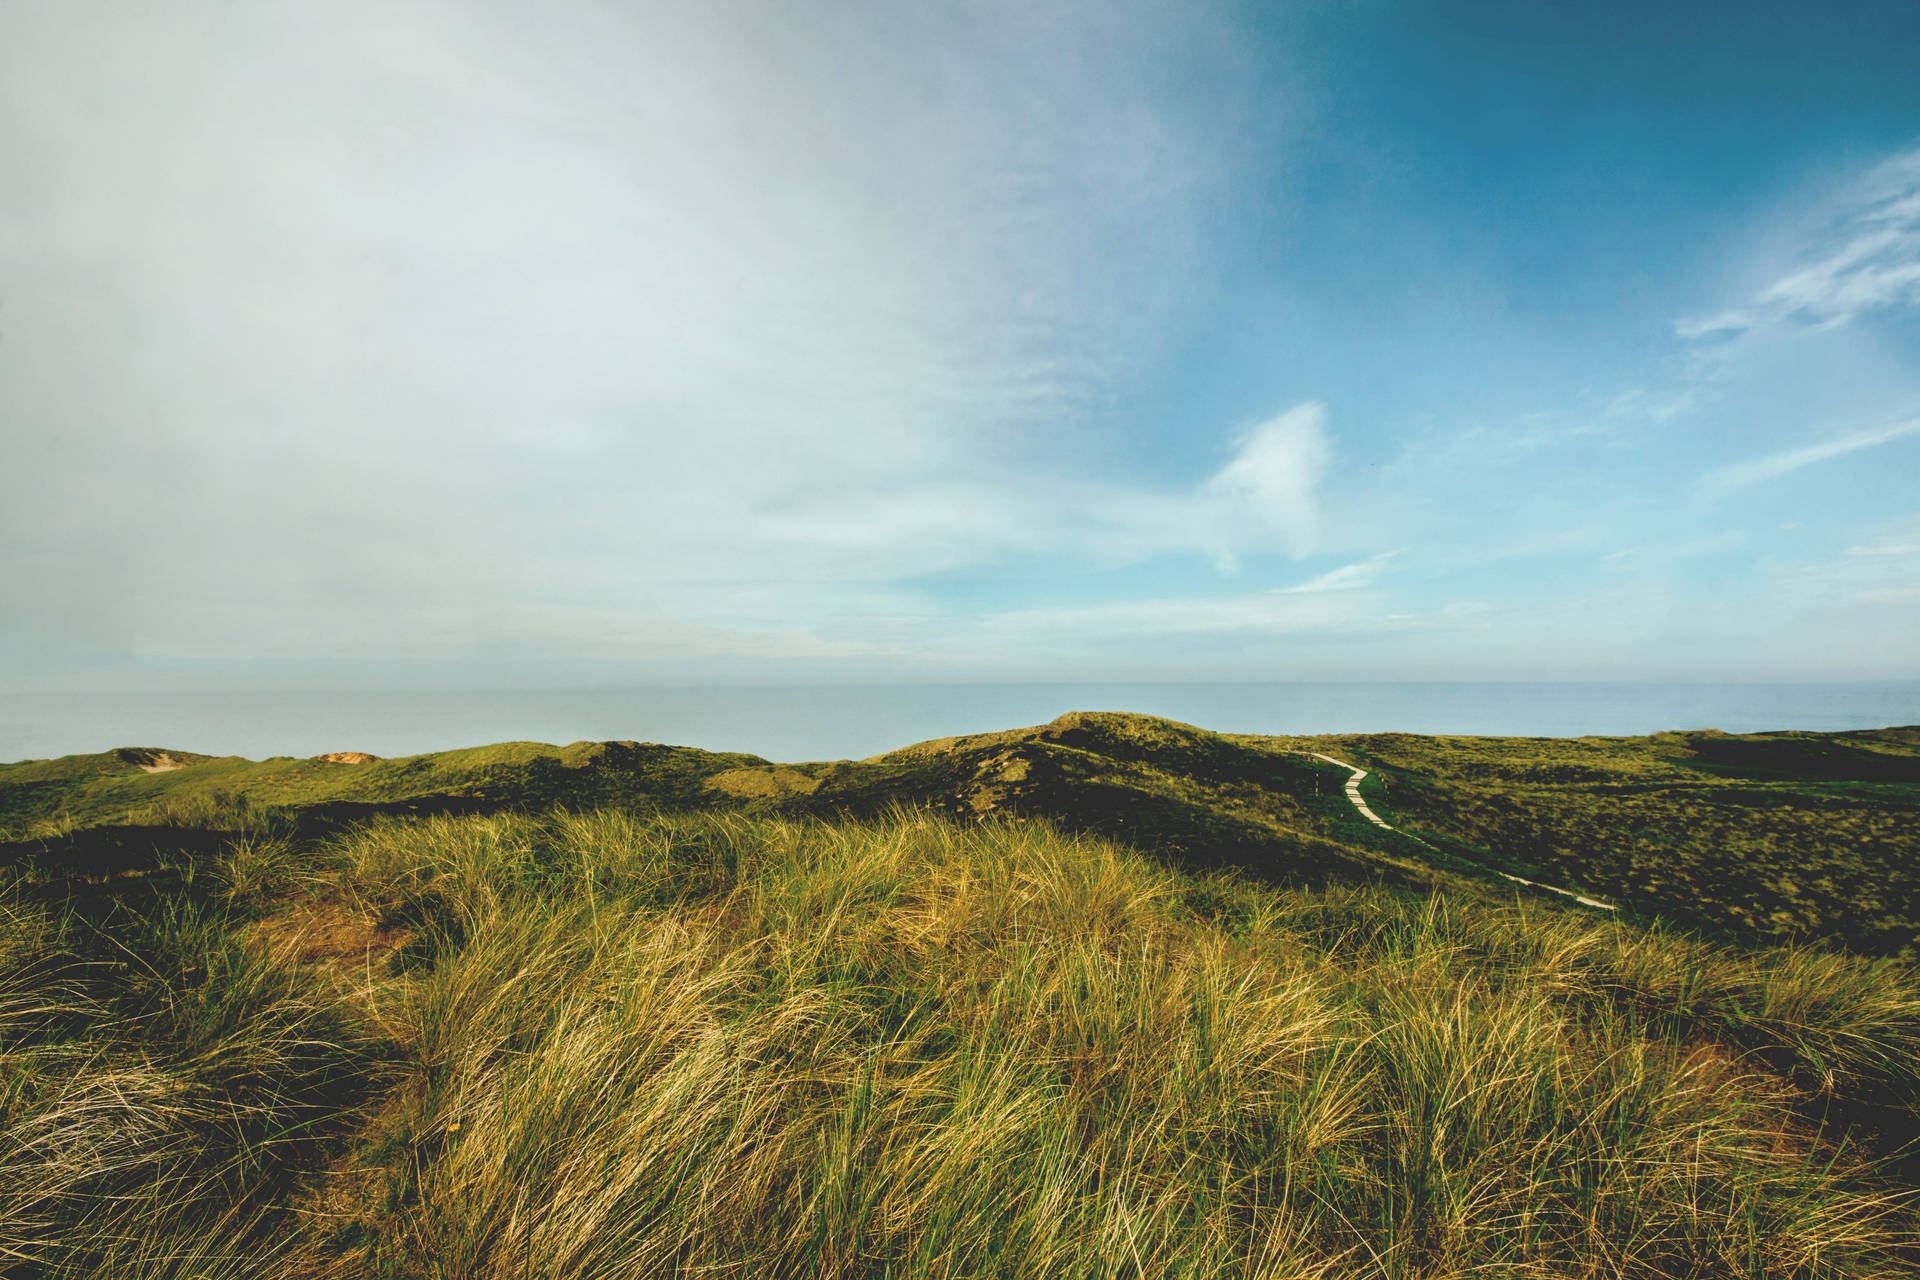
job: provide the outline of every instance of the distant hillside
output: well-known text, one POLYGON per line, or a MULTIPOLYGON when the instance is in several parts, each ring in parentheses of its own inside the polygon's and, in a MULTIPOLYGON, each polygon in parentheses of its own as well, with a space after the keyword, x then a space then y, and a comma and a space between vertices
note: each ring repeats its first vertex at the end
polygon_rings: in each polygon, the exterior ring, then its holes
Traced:
POLYGON ((0 836, 15 857, 38 857, 52 836, 77 860, 109 866, 166 834, 281 821, 311 832, 377 814, 624 807, 664 812, 730 810, 822 816, 874 816, 905 804, 968 819, 991 816, 1040 819, 1121 840, 1187 867, 1230 867, 1275 882, 1363 881, 1414 886, 1477 884, 1510 895, 1518 878, 1597 894, 1631 912, 1751 937, 1824 938, 1877 954, 1914 954, 1920 927, 1920 729, 1837 734, 1664 733, 1645 738, 1503 739, 1392 734, 1299 738, 1222 735, 1150 716, 1074 712, 1043 726, 925 742, 865 760, 779 764, 751 756, 635 742, 511 743, 387 760, 350 752, 258 762, 150 747, 0 766, 0 836), (1361 793, 1401 831, 1384 831, 1361 819, 1342 792, 1347 772, 1306 752, 1322 752, 1370 771, 1361 793))
POLYGON ((1920 953, 1920 727, 1839 733, 1664 733, 1645 738, 1502 739, 1384 734, 1329 739, 1333 752, 1376 772, 1371 782, 1402 821, 1435 842, 1536 869, 1533 878, 1573 879, 1649 914, 1775 941, 1821 938, 1874 954, 1920 953))

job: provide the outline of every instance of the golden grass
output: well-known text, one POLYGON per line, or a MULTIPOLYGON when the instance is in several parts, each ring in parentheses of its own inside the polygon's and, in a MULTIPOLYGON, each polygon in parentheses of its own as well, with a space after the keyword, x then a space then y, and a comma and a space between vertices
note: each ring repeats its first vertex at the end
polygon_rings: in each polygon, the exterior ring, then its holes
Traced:
MULTIPOLYGON (((92 1052, 127 1112, 88 1121, 164 1165, 171 1149, 139 1134, 205 1130, 160 1088, 117 1083, 137 1044, 170 1046, 142 1060, 212 1094, 313 1070, 316 1042, 393 1059, 377 1094, 344 1097, 324 1124, 285 1105, 315 1089, 281 1089, 282 1123, 332 1134, 288 1191, 260 1194, 237 1182, 132 1181, 178 1188, 164 1221, 196 1224, 199 1256, 251 1260, 254 1274, 467 1278, 653 1276, 1896 1277, 1915 1267, 1911 1190, 1825 1111, 1843 1105, 1913 1115, 1920 992, 1910 969, 1808 951, 1743 952, 1542 906, 1342 887, 1299 893, 1174 873, 1118 846, 1027 823, 958 824, 911 811, 864 823, 599 813, 374 822, 320 849, 238 848, 222 883, 265 915, 223 930, 184 916, 169 927, 198 976, 155 962, 145 1001, 165 986, 175 1003, 140 1039, 76 1012, 60 1045, 30 997, 58 976, 8 954, 9 1071, 50 1052, 92 1052), (297 946, 222 949, 221 937, 266 936, 317 903, 334 929, 345 916, 413 939, 387 968, 316 963, 297 946), (224 1053, 252 1065, 235 1076, 201 1070, 224 1053)), ((76 1275, 110 1251, 88 1228, 101 1174, 48 1190, 6 1241, 76 1275)), ((40 1132, 78 1105, 42 1089, 9 1106, 7 1141, 40 1132)), ((92 998, 102 1010, 142 983, 117 977, 92 998)), ((6 1168, 36 1170, 53 1158, 29 1142, 6 1168)), ((17 937, 60 929, 19 907, 17 937)), ((262 1129, 250 1159, 293 1140, 262 1129)))

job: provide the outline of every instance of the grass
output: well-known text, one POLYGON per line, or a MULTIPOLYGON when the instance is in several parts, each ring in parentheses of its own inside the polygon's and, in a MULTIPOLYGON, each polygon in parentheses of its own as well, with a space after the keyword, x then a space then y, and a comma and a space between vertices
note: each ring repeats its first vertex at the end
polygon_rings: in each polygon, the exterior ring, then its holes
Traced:
POLYGON ((868 760, 777 765, 754 757, 638 743, 512 744, 355 764, 285 758, 256 762, 145 748, 0 766, 0 862, 33 861, 49 840, 67 857, 123 867, 140 847, 182 842, 190 831, 326 832, 373 815, 605 808, 863 818, 904 803, 961 818, 1019 816, 1121 841, 1191 869, 1230 868, 1277 883, 1381 882, 1424 890, 1503 882, 1501 874, 1589 893, 1647 919, 1665 919, 1746 942, 1826 942, 1869 954, 1920 956, 1920 729, 1834 734, 1661 733, 1647 738, 1507 739, 1373 735, 1327 739, 1219 735, 1152 717, 1075 712, 1045 726, 924 743, 868 760), (1304 754, 1317 749, 1369 769, 1362 793, 1403 835, 1361 821, 1342 793, 1345 771, 1304 754))
POLYGON ((771 767, 756 757, 703 752, 697 749, 625 742, 549 744, 513 742, 355 764, 283 757, 262 761, 142 748, 0 765, 0 841, 37 839, 100 826, 229 826, 242 808, 256 820, 297 818, 350 819, 377 812, 478 811, 502 807, 589 806, 647 796, 660 804, 685 805, 718 796, 705 783, 725 770, 771 767))
POLYGON ((177 897, 133 909, 119 902, 98 915, 39 902, 16 887, 4 908, 0 965, 0 1266, 9 1276, 249 1275, 284 1249, 276 1211, 337 1121, 379 1081, 379 1044, 358 1033, 330 993, 315 987, 309 974, 256 953, 220 909, 177 897))
POLYGON ((1662 734, 1640 739, 1472 739, 1387 734, 1332 740, 1323 749, 1375 771, 1384 810, 1431 842, 1534 880, 1580 886, 1640 911, 1739 938, 1776 942, 1819 939, 1870 954, 1920 956, 1920 729, 1842 734, 1662 734))
POLYGON ((1920 1266, 1909 1138, 1920 1115, 1920 977, 1906 964, 1805 947, 1749 947, 1476 890, 1305 878, 1291 887, 1147 856, 1129 844, 1042 820, 914 805, 830 820, 762 805, 689 812, 594 808, 358 819, 319 834, 261 824, 158 857, 147 875, 74 877, 55 855, 15 866, 0 919, 0 1268, 10 1275, 460 1278, 682 1276, 1894 1277, 1920 1266))

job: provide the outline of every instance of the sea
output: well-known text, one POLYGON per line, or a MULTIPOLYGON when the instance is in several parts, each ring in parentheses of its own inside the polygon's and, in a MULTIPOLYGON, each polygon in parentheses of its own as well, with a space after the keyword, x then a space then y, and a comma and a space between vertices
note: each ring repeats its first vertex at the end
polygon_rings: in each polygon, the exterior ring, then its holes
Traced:
POLYGON ((1673 729, 1834 731, 1920 724, 1920 682, 1799 684, 1509 683, 1293 683, 792 685, 525 691, 0 693, 0 762, 145 746, 260 759, 350 750, 393 756, 513 740, 565 743, 581 740, 627 739, 742 752, 787 762, 861 758, 926 739, 1044 723, 1068 711, 1123 711, 1163 716, 1217 731, 1274 734, 1385 732, 1556 737, 1638 735, 1673 729))

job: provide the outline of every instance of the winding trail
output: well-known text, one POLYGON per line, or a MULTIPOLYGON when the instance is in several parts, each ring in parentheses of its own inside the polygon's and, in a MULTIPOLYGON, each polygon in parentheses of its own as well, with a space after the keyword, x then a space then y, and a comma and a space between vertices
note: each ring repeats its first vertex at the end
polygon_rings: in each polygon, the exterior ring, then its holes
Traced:
MULTIPOLYGON (((1360 814, 1374 824, 1386 830, 1397 830, 1378 816, 1365 802, 1359 790, 1360 782, 1368 775, 1368 771, 1320 752, 1309 752, 1314 757, 1350 771, 1351 775, 1345 785, 1345 793, 1360 814)), ((1401 831, 1401 834, 1424 845, 1424 842, 1401 831)))
MULTIPOLYGON (((1425 847, 1432 847, 1418 837, 1397 828, 1386 822, 1369 807, 1361 795, 1359 788, 1368 771, 1318 751, 1310 751, 1304 753, 1349 771, 1350 775, 1345 785, 1345 793, 1360 815, 1384 830, 1393 831, 1425 847)), ((1566 889, 1526 879, 1503 872, 1495 873, 1514 883, 1547 891, 1570 899, 1588 907, 1610 911, 1618 910, 1616 905, 1582 895, 1566 889)))

